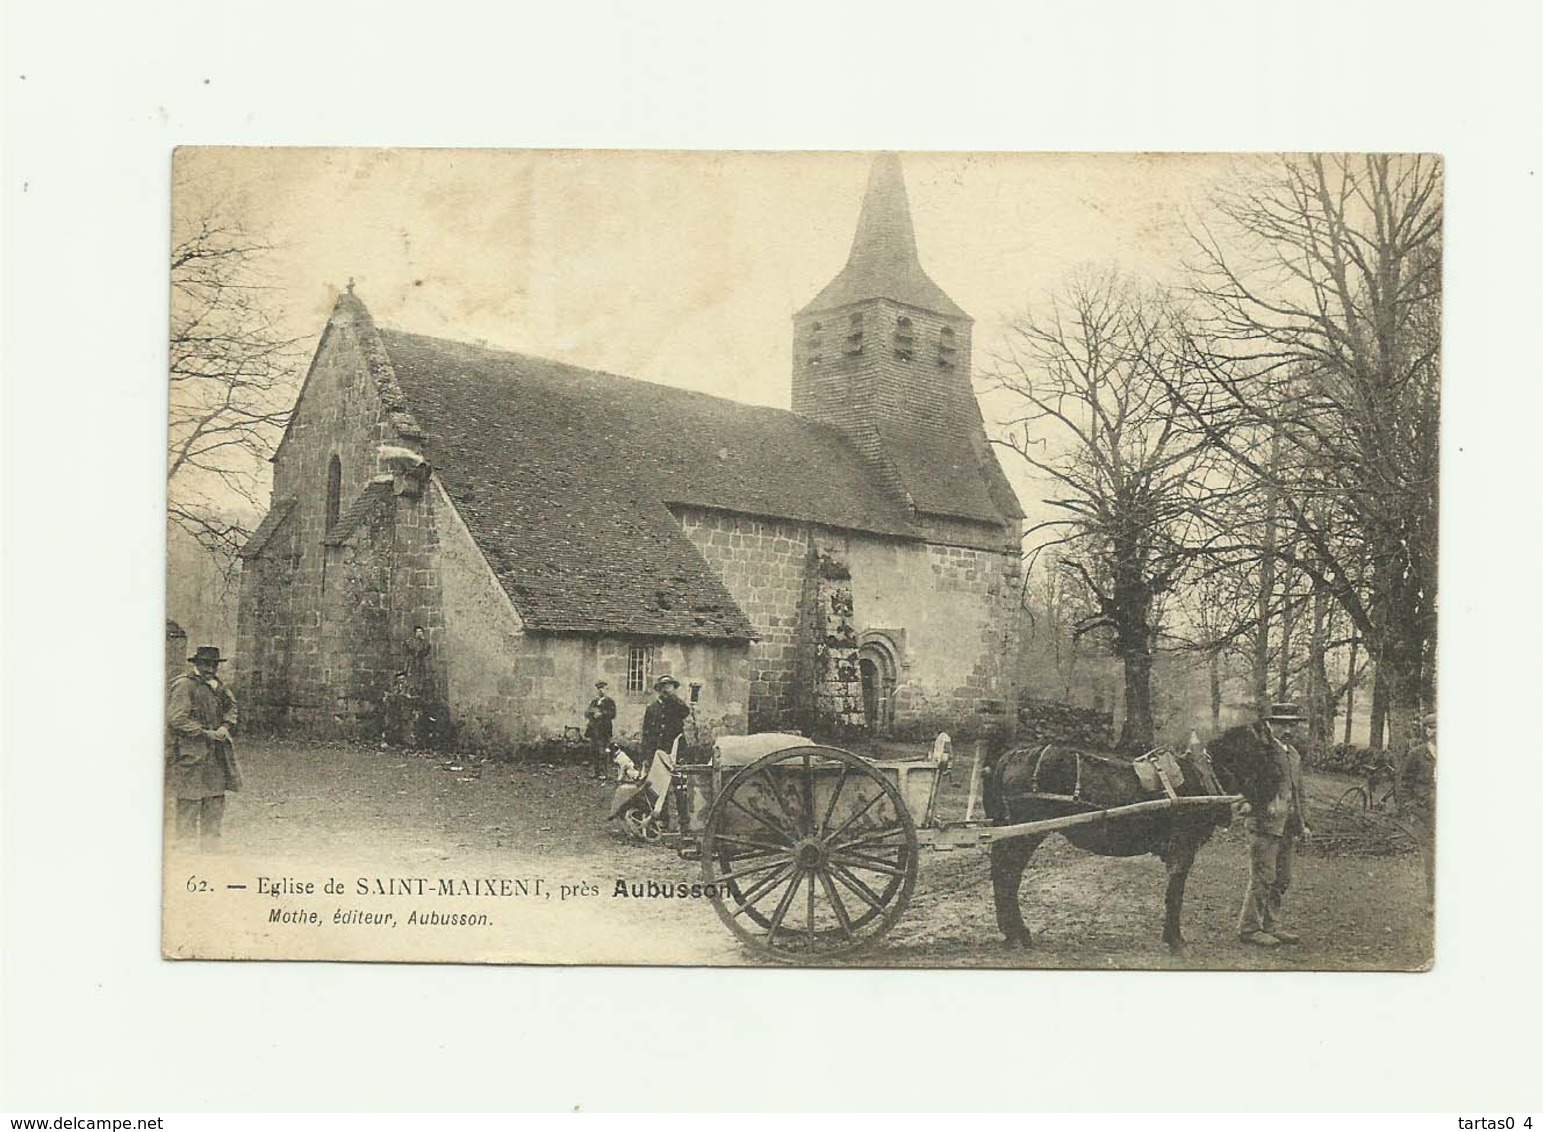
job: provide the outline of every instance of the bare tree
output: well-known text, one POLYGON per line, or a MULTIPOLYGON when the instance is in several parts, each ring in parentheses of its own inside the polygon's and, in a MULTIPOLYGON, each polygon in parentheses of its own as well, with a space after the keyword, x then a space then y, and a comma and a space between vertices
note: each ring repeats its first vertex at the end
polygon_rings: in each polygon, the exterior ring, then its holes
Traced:
POLYGON ((1284 538, 1273 554, 1343 607, 1377 659, 1400 749, 1418 704, 1429 697, 1436 632, 1437 453, 1442 192, 1440 160, 1425 156, 1367 155, 1278 159, 1214 201, 1218 220, 1198 231, 1195 296, 1204 312, 1187 367, 1178 368, 1170 392, 1238 463, 1277 493, 1284 538), (1280 438, 1285 457, 1278 466, 1237 441, 1252 427, 1280 438))
POLYGON ((1252 661, 1255 643, 1259 637, 1256 603, 1259 569, 1259 559, 1226 556, 1219 547, 1219 555, 1212 561, 1199 563, 1186 587, 1175 596, 1179 599, 1171 605, 1173 624, 1165 626, 1165 637, 1172 647, 1202 654, 1207 664, 1211 729, 1221 731, 1225 684, 1231 661, 1252 661))
POLYGON ((281 333, 271 291, 261 272, 270 245, 212 208, 178 220, 170 262, 171 302, 169 433, 167 464, 168 520, 225 562, 250 534, 244 514, 258 512, 264 466, 289 418, 295 396, 296 341, 281 333))
POLYGON ((1041 317, 1025 317, 1011 327, 1006 347, 995 359, 990 375, 998 387, 1014 395, 1022 408, 1008 425, 1007 444, 1054 486, 1047 503, 1058 515, 1032 528, 1033 553, 1059 546, 1058 566, 1078 578, 1090 597, 1091 612, 1073 627, 1078 634, 1107 629, 1124 669, 1126 714, 1120 737, 1121 746, 1144 747, 1154 743, 1152 672, 1162 601, 1196 558, 1204 522, 1196 506, 1196 485, 1204 479, 1208 445, 1167 391, 1179 358, 1171 312, 1160 296, 1144 292, 1113 272, 1075 277, 1064 295, 1052 300, 1041 317))
POLYGON ((1036 646, 1050 665, 1061 700, 1070 703, 1074 701, 1075 691, 1086 654, 1083 634, 1074 631, 1089 615, 1086 592, 1080 582, 1068 576, 1056 551, 1052 550, 1038 559, 1038 567, 1027 577, 1029 632, 1025 634, 1025 646, 1036 646))

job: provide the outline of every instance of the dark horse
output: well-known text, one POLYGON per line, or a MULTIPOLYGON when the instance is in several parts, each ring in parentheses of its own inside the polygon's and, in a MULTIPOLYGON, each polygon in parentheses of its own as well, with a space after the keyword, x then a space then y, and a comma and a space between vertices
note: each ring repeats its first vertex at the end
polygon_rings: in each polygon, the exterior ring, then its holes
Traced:
MULTIPOLYGON (((1097 754, 1052 745, 1013 749, 997 760, 987 778, 985 797, 987 814, 997 824, 1022 823, 1138 803, 1162 796, 1144 787, 1129 755, 1097 754)), ((1181 918, 1185 886, 1197 853, 1218 828, 1230 824, 1232 811, 1226 806, 1200 806, 1134 816, 1058 831, 1076 847, 1099 855, 1125 857, 1153 853, 1164 863, 1167 875, 1163 940, 1171 949, 1182 947, 1181 918)), ((1253 804, 1275 793, 1275 763, 1269 745, 1253 727, 1237 727, 1223 733, 1208 748, 1196 744, 1187 752, 1174 754, 1184 779, 1175 790, 1181 797, 1240 793, 1253 804)), ((1028 862, 1048 834, 994 842, 991 854, 994 903, 998 924, 1008 945, 1031 946, 1031 935, 1023 920, 1018 894, 1028 862)))

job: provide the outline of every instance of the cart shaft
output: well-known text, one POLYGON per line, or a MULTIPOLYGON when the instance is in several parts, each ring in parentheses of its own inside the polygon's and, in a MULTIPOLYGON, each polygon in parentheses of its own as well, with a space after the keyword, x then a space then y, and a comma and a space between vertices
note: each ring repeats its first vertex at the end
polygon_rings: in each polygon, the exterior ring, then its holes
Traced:
POLYGON ((1108 809, 1008 825, 956 824, 918 831, 921 843, 938 851, 969 847, 988 848, 994 842, 1044 834, 1149 813, 1158 813, 1183 808, 1231 806, 1244 799, 1239 795, 1207 795, 1157 799, 1108 809))

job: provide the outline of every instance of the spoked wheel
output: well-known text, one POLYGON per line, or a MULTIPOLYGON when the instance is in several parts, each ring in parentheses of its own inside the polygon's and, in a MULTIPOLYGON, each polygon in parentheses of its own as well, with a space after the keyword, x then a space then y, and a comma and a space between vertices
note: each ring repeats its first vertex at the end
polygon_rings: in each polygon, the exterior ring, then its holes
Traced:
POLYGON ((1353 786, 1344 792, 1336 802, 1333 808, 1338 815, 1360 817, 1365 815, 1370 809, 1370 798, 1368 790, 1361 786, 1353 786))
POLYGON ((639 841, 650 842, 660 840, 661 832, 650 808, 646 805, 631 805, 621 814, 621 819, 630 837, 639 841))
POLYGON ((769 958, 788 963, 820 962, 860 951, 884 935, 904 911, 916 882, 919 850, 915 826, 899 789, 862 758, 836 748, 808 746, 777 751, 747 766, 724 785, 707 816, 702 845, 704 878, 719 915, 739 939, 769 958))

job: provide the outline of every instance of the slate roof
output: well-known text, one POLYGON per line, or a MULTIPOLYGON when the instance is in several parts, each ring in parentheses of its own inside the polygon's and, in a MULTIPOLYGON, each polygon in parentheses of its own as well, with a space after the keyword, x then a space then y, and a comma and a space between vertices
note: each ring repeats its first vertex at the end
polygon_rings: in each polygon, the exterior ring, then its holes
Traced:
POLYGON ((290 495, 274 501, 254 532, 237 552, 238 557, 245 558, 259 555, 268 542, 296 505, 297 497, 290 495))
POLYGON ((886 455, 904 484, 918 512, 966 519, 999 525, 1004 521, 1003 512, 994 502, 976 455, 969 443, 947 436, 941 437, 937 430, 914 429, 893 421, 878 423, 874 426, 886 455))
POLYGON ((873 161, 849 258, 841 272, 804 307, 802 313, 831 309, 870 299, 884 298, 962 319, 970 318, 926 273, 921 266, 899 156, 883 153, 873 161))
POLYGON ((369 519, 376 510, 392 499, 392 481, 390 477, 374 479, 357 495, 330 530, 323 537, 324 545, 342 545, 358 527, 369 519))
MULTIPOLYGON (((570 366, 563 363, 381 328, 378 332, 398 386, 422 431, 422 449, 522 617, 533 630, 750 640, 752 625, 669 512, 669 505, 685 505, 911 538, 923 538, 906 505, 839 430, 790 413, 570 366)), ((969 494, 974 518, 1001 525, 980 478, 961 468, 938 472, 937 494, 969 494)))

